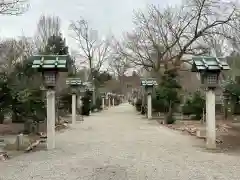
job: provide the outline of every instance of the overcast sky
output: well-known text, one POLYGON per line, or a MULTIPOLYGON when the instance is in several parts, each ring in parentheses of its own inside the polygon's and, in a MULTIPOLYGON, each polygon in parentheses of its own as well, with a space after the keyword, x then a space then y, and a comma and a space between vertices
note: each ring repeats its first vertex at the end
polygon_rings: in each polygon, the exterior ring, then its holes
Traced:
POLYGON ((51 15, 55 15, 60 17, 62 21, 62 25, 63 33, 67 38, 68 44, 72 41, 68 38, 69 32, 68 30, 69 24, 72 20, 77 20, 81 15, 89 21, 91 26, 99 31, 99 35, 104 36, 110 32, 117 36, 121 35, 123 31, 131 30, 133 28, 132 21, 133 9, 144 9, 147 4, 154 4, 163 7, 169 4, 175 4, 180 2, 182 0, 170 0, 166 1, 156 0, 30 0, 30 4, 31 6, 28 12, 23 15, 18 17, 10 16, 0 16, 0 38, 9 37, 14 37, 23 35, 27 36, 31 36, 35 33, 36 29, 36 25, 39 18, 42 14, 51 15))

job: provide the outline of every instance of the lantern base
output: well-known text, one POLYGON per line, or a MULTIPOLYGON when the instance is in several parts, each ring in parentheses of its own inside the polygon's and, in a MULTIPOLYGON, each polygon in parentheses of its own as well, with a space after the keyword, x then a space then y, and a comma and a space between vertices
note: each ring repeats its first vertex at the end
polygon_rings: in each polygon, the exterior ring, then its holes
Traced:
POLYGON ((202 88, 205 90, 214 90, 220 87, 219 85, 210 86, 205 84, 202 84, 201 87, 202 88))

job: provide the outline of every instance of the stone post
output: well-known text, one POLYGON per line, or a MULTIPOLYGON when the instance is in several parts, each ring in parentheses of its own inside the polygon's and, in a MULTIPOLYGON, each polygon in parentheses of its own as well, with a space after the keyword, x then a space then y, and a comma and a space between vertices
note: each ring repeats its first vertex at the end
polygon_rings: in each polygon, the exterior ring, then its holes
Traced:
POLYGON ((212 149, 216 148, 216 129, 215 120, 215 95, 214 90, 208 90, 206 93, 206 136, 207 140, 206 142, 206 146, 208 149, 212 149))
POLYGON ((76 93, 72 94, 72 125, 75 125, 76 123, 76 94, 74 94, 76 93))
POLYGON ((105 105, 105 103, 104 105, 105 101, 105 97, 102 97, 102 108, 104 111, 105 105))
POLYGON ((147 117, 148 119, 152 119, 152 98, 151 94, 148 94, 147 97, 147 107, 148 105, 147 112, 147 117))
POLYGON ((111 106, 111 97, 108 97, 109 105, 109 109, 111 106))
POLYGON ((55 91, 53 90, 48 90, 47 93, 47 149, 50 150, 55 148, 55 91))

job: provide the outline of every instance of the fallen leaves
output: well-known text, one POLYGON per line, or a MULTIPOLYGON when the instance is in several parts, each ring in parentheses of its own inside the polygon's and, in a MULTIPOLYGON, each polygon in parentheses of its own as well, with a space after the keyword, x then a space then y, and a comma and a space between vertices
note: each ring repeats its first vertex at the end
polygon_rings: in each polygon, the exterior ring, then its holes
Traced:
MULTIPOLYGON (((175 124, 170 124, 172 125, 166 125, 167 127, 172 129, 174 130, 183 131, 181 132, 186 132, 191 135, 206 140, 206 135, 203 135, 199 136, 198 137, 197 132, 203 130, 201 131, 206 131, 203 127, 199 127, 198 123, 197 125, 190 124, 192 125, 184 124, 176 126, 175 124)), ((224 133, 228 132, 231 127, 226 124, 221 124, 217 125, 216 129, 217 133, 221 133, 225 132, 224 133)), ((223 143, 223 140, 219 139, 221 138, 216 138, 216 143, 219 144, 223 143)))
POLYGON ((0 152, 0 161, 4 161, 8 159, 9 159, 9 157, 7 153, 8 152, 0 152))
POLYGON ((25 150, 25 152, 29 152, 35 149, 41 142, 41 140, 36 140, 36 141, 30 144, 25 150))

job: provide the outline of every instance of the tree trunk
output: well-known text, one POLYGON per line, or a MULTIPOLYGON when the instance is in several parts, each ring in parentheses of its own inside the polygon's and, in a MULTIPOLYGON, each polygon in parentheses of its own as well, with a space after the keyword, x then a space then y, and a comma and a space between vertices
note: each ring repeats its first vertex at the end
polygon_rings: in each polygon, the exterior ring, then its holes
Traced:
POLYGON ((0 113, 0 124, 3 124, 4 122, 4 114, 0 113))

